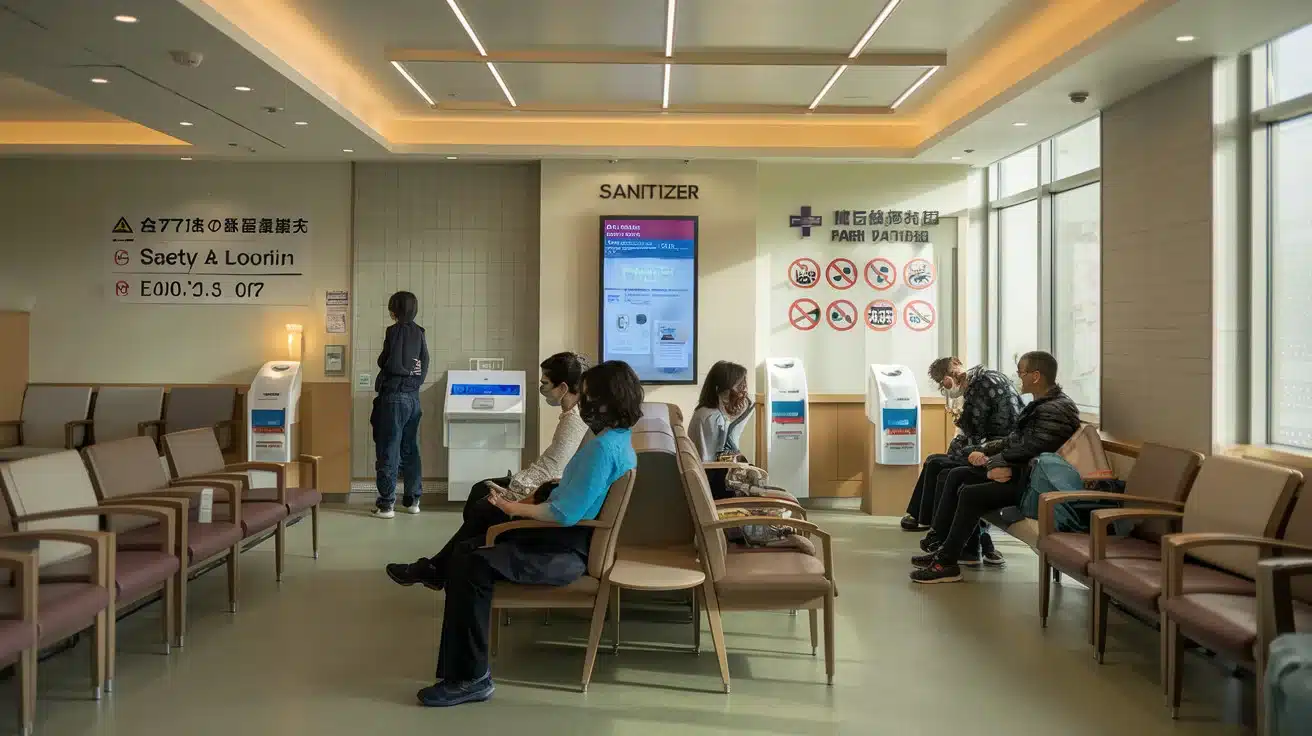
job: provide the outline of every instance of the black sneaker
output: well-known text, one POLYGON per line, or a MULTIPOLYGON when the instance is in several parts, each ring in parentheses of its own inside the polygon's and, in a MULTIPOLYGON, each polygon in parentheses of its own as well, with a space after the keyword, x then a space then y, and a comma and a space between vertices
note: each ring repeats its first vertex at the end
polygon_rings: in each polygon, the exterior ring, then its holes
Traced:
POLYGON ((961 569, 957 564, 944 564, 935 560, 931 565, 914 571, 910 573, 910 578, 914 583, 927 584, 959 582, 963 580, 961 569))
POLYGON ((1006 559, 995 549, 984 552, 982 559, 984 567, 999 569, 1006 566, 1006 559))
POLYGON ((920 549, 925 552, 934 552, 943 544, 931 530, 919 543, 920 549))
POLYGON ((963 553, 959 557, 957 562, 958 566, 967 567, 973 569, 978 569, 981 565, 981 560, 978 553, 963 553))
POLYGON ((911 563, 918 568, 925 568, 931 566, 937 559, 937 550, 920 555, 914 556, 911 559, 911 563))
POLYGON ((900 526, 903 531, 911 532, 922 531, 928 529, 928 525, 921 524, 912 514, 905 514, 900 521, 900 526))
POLYGON ((389 578, 398 584, 407 588, 420 583, 430 590, 441 591, 444 587, 443 582, 436 576, 436 571, 427 559, 422 558, 414 563, 409 564, 399 563, 386 564, 385 571, 389 578))

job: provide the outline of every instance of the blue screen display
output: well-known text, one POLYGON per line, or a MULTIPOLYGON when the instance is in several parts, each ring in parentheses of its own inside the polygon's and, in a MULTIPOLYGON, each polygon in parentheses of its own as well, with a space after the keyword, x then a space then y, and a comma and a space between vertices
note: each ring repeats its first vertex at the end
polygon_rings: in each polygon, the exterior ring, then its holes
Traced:
POLYGON ((654 218, 601 217, 602 256, 601 315, 601 359, 627 362, 644 383, 696 383, 696 329, 697 219, 693 217, 654 218))
POLYGON ((916 409, 898 409, 884 408, 882 412, 883 427, 885 430, 900 429, 913 430, 917 428, 917 415, 918 413, 916 409))
POLYGON ((271 427, 280 428, 285 426, 285 410, 279 409, 254 409, 251 413, 251 423, 252 427, 271 427))
POLYGON ((520 385, 504 384, 452 384, 451 389, 451 395, 456 396, 518 396, 522 393, 520 385))

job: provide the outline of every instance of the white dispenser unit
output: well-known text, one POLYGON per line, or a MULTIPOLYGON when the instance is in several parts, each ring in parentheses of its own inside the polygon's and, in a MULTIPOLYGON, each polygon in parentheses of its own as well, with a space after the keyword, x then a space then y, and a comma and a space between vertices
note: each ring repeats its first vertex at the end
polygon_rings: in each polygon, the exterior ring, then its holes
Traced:
POLYGON ((502 477, 520 468, 525 432, 525 373, 521 371, 472 371, 448 370, 444 412, 444 445, 448 450, 448 500, 465 501, 473 484, 485 479, 502 477))
POLYGON ((875 463, 889 465, 919 465, 921 461, 920 442, 921 412, 919 390, 915 376, 908 366, 874 364, 869 366, 865 404, 867 416, 875 433, 875 463))
POLYGON ((799 499, 808 497, 809 463, 808 396, 805 372, 801 360, 794 358, 770 358, 765 361, 767 426, 766 433, 767 465, 770 485, 785 489, 799 499))
MULTIPOLYGON (((298 406, 301 393, 301 363, 296 361, 273 361, 264 364, 251 384, 247 397, 248 445, 248 459, 253 462, 290 462, 296 455, 294 427, 298 420, 298 406)), ((253 482, 254 487, 274 486, 275 482, 253 482)), ((261 473, 272 478, 273 473, 261 473)))

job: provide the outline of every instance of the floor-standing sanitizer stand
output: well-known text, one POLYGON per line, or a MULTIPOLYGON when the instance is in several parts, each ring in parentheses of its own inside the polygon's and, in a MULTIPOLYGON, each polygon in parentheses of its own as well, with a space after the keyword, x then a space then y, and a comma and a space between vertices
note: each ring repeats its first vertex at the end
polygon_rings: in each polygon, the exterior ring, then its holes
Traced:
POLYGON ((767 410, 766 462, 770 485, 785 489, 799 499, 808 497, 809 463, 808 415, 807 408, 808 395, 805 372, 801 360, 793 358, 768 358, 766 362, 766 392, 767 410))
POLYGON ((872 425, 875 463, 885 465, 919 465, 921 461, 920 452, 920 440, 921 414, 919 390, 915 376, 907 366, 874 364, 869 367, 865 405, 868 419, 872 425))
MULTIPOLYGON (((273 361, 264 364, 251 384, 247 398, 247 426, 248 459, 253 462, 290 462, 297 454, 295 427, 298 420, 298 406, 301 393, 301 363, 294 361, 273 361)), ((251 471, 251 486, 256 487, 271 487, 277 484, 275 474, 265 471, 251 471)))
POLYGON ((503 477, 520 469, 525 431, 525 405, 524 401, 525 371, 472 371, 448 370, 444 412, 444 443, 448 450, 448 500, 463 501, 467 499, 474 484, 482 480, 503 477))

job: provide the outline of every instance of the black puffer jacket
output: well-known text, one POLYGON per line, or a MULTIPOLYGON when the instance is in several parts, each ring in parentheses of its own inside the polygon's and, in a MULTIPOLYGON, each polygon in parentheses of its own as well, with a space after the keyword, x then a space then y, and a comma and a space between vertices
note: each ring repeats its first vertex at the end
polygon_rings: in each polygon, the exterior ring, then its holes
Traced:
POLYGON ((375 382, 375 390, 380 394, 403 392, 416 392, 422 387, 429 368, 429 357, 424 329, 411 321, 399 321, 387 328, 383 347, 377 362, 379 370, 375 382))
POLYGON ((1077 406, 1062 390, 1060 386, 1055 386, 1047 394, 1032 401, 1022 409, 1014 431, 1002 439, 965 449, 967 455, 977 450, 989 456, 987 467, 1026 467, 1030 461, 1044 453, 1055 452, 1079 429, 1081 423, 1077 406))
POLYGON ((1015 388, 1005 375, 997 371, 977 366, 968 371, 967 386, 964 393, 961 413, 956 422, 959 432, 950 443, 947 454, 963 459, 967 456, 962 452, 967 448, 1007 437, 1015 427, 1021 408, 1021 401, 1015 388))

